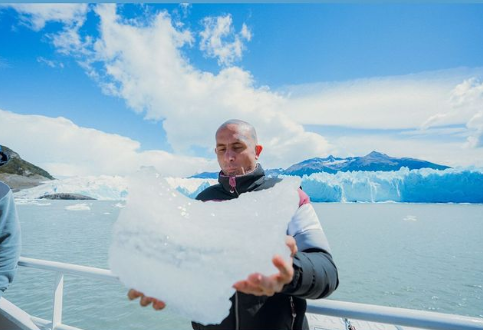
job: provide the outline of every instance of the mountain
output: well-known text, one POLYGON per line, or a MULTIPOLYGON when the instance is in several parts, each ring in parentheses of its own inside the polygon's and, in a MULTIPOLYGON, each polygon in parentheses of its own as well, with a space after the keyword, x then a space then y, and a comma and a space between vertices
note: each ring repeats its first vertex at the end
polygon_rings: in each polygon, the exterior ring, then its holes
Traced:
POLYGON ((352 162, 354 159, 353 157, 347 158, 338 158, 331 155, 326 158, 312 158, 293 165, 286 169, 282 174, 291 175, 295 175, 299 176, 308 175, 320 172, 335 173, 343 170, 348 162, 352 162))
POLYGON ((203 173, 199 173, 192 176, 188 177, 189 179, 193 178, 208 179, 218 179, 218 176, 219 172, 201 172, 203 173))
POLYGON ((373 151, 367 155, 362 157, 337 158, 332 156, 325 158, 312 158, 291 166, 285 170, 283 174, 301 176, 319 172, 325 172, 330 173, 354 171, 396 171, 405 166, 411 170, 416 169, 427 168, 443 170, 450 167, 432 163, 427 161, 410 158, 399 158, 391 157, 385 154, 373 151))
POLYGON ((48 172, 33 164, 22 159, 18 153, 5 146, 2 146, 3 152, 7 154, 10 158, 10 161, 5 165, 0 168, 0 181, 4 182, 11 187, 14 192, 24 189, 38 186, 41 182, 55 179, 48 172))
MULTIPOLYGON (((188 177, 189 179, 193 178, 202 179, 218 179, 219 172, 202 172, 188 177)), ((266 169, 265 172, 266 175, 271 177, 275 177, 281 174, 284 174, 284 170, 281 168, 277 168, 279 169, 266 169)))
MULTIPOLYGON (((281 169, 268 169, 265 171, 268 176, 289 175, 297 176, 310 175, 314 173, 324 172, 334 174, 338 172, 361 171, 398 171, 401 167, 406 167, 411 170, 416 169, 427 168, 439 170, 443 170, 450 167, 432 163, 427 161, 410 158, 399 158, 391 157, 385 154, 373 151, 367 155, 362 157, 355 157, 339 158, 331 155, 325 158, 312 158, 293 165, 285 170, 281 169)), ((209 178, 214 179, 218 178, 218 172, 205 172, 189 177, 192 178, 209 178)))
POLYGON ((266 169, 265 171, 265 175, 269 177, 277 177, 279 175, 284 174, 284 170, 281 168, 277 168, 279 169, 266 169))

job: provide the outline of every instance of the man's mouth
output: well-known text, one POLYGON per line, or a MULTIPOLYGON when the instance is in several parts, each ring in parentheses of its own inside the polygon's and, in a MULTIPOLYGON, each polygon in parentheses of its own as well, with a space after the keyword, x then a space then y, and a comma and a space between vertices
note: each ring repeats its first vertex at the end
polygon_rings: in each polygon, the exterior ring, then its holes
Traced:
POLYGON ((229 167, 225 169, 227 175, 236 175, 241 174, 242 171, 241 170, 239 167, 229 167))

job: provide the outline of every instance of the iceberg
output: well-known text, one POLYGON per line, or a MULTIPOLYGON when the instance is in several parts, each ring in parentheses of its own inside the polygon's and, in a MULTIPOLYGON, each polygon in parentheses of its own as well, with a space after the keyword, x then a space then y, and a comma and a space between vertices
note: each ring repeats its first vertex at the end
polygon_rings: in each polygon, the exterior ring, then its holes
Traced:
POLYGON ((151 170, 143 170, 128 180, 129 192, 125 207, 121 211, 113 230, 113 236, 109 252, 109 267, 127 288, 133 288, 165 302, 168 308, 186 318, 203 324, 218 324, 228 315, 231 304, 230 298, 235 292, 231 285, 253 273, 258 272, 268 275, 279 273, 271 261, 274 255, 279 255, 288 261, 291 253, 285 243, 287 226, 299 205, 298 189, 301 178, 287 178, 270 189, 242 194, 239 198, 223 202, 215 201, 203 202, 191 199, 177 191, 166 180, 151 170))
POLYGON ((80 204, 70 205, 65 207, 66 210, 75 211, 89 211, 91 210, 89 206, 90 205, 84 204, 86 203, 82 203, 80 204))

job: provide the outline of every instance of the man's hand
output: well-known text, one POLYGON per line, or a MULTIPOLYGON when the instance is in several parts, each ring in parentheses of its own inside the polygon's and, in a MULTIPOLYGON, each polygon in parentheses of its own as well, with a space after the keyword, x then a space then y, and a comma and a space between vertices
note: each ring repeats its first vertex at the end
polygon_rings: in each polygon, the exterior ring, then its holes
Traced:
MULTIPOLYGON (((273 264, 277 267, 280 273, 269 276, 266 276, 258 273, 250 274, 246 280, 237 282, 233 286, 237 291, 258 296, 271 296, 281 291, 284 285, 289 283, 292 281, 294 273, 292 259, 289 262, 284 261, 281 256, 276 255, 272 260, 273 264)), ((286 243, 290 250, 292 258, 298 250, 295 239, 291 236, 287 236, 286 243)))
POLYGON ((156 310, 161 310, 163 309, 167 306, 164 302, 151 297, 147 297, 142 293, 133 289, 130 289, 128 293, 128 297, 131 301, 140 297, 140 305, 144 307, 147 306, 152 303, 153 308, 156 310))

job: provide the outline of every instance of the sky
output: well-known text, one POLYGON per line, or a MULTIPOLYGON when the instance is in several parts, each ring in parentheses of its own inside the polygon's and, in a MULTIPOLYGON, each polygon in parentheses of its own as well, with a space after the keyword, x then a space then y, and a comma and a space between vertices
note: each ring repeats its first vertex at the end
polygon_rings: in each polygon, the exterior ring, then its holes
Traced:
POLYGON ((246 120, 255 126, 264 149, 260 161, 267 168, 284 168, 309 158, 333 155, 337 157, 362 156, 374 150, 396 157, 413 157, 455 167, 483 167, 483 4, 340 4, 322 3, 300 4, 88 4, 84 3, 52 4, 0 4, 0 143, 16 151, 25 159, 45 169, 57 177, 96 175, 127 175, 144 166, 151 166, 167 176, 188 176, 198 172, 219 170, 214 153, 214 133, 220 124, 231 118, 246 120))

